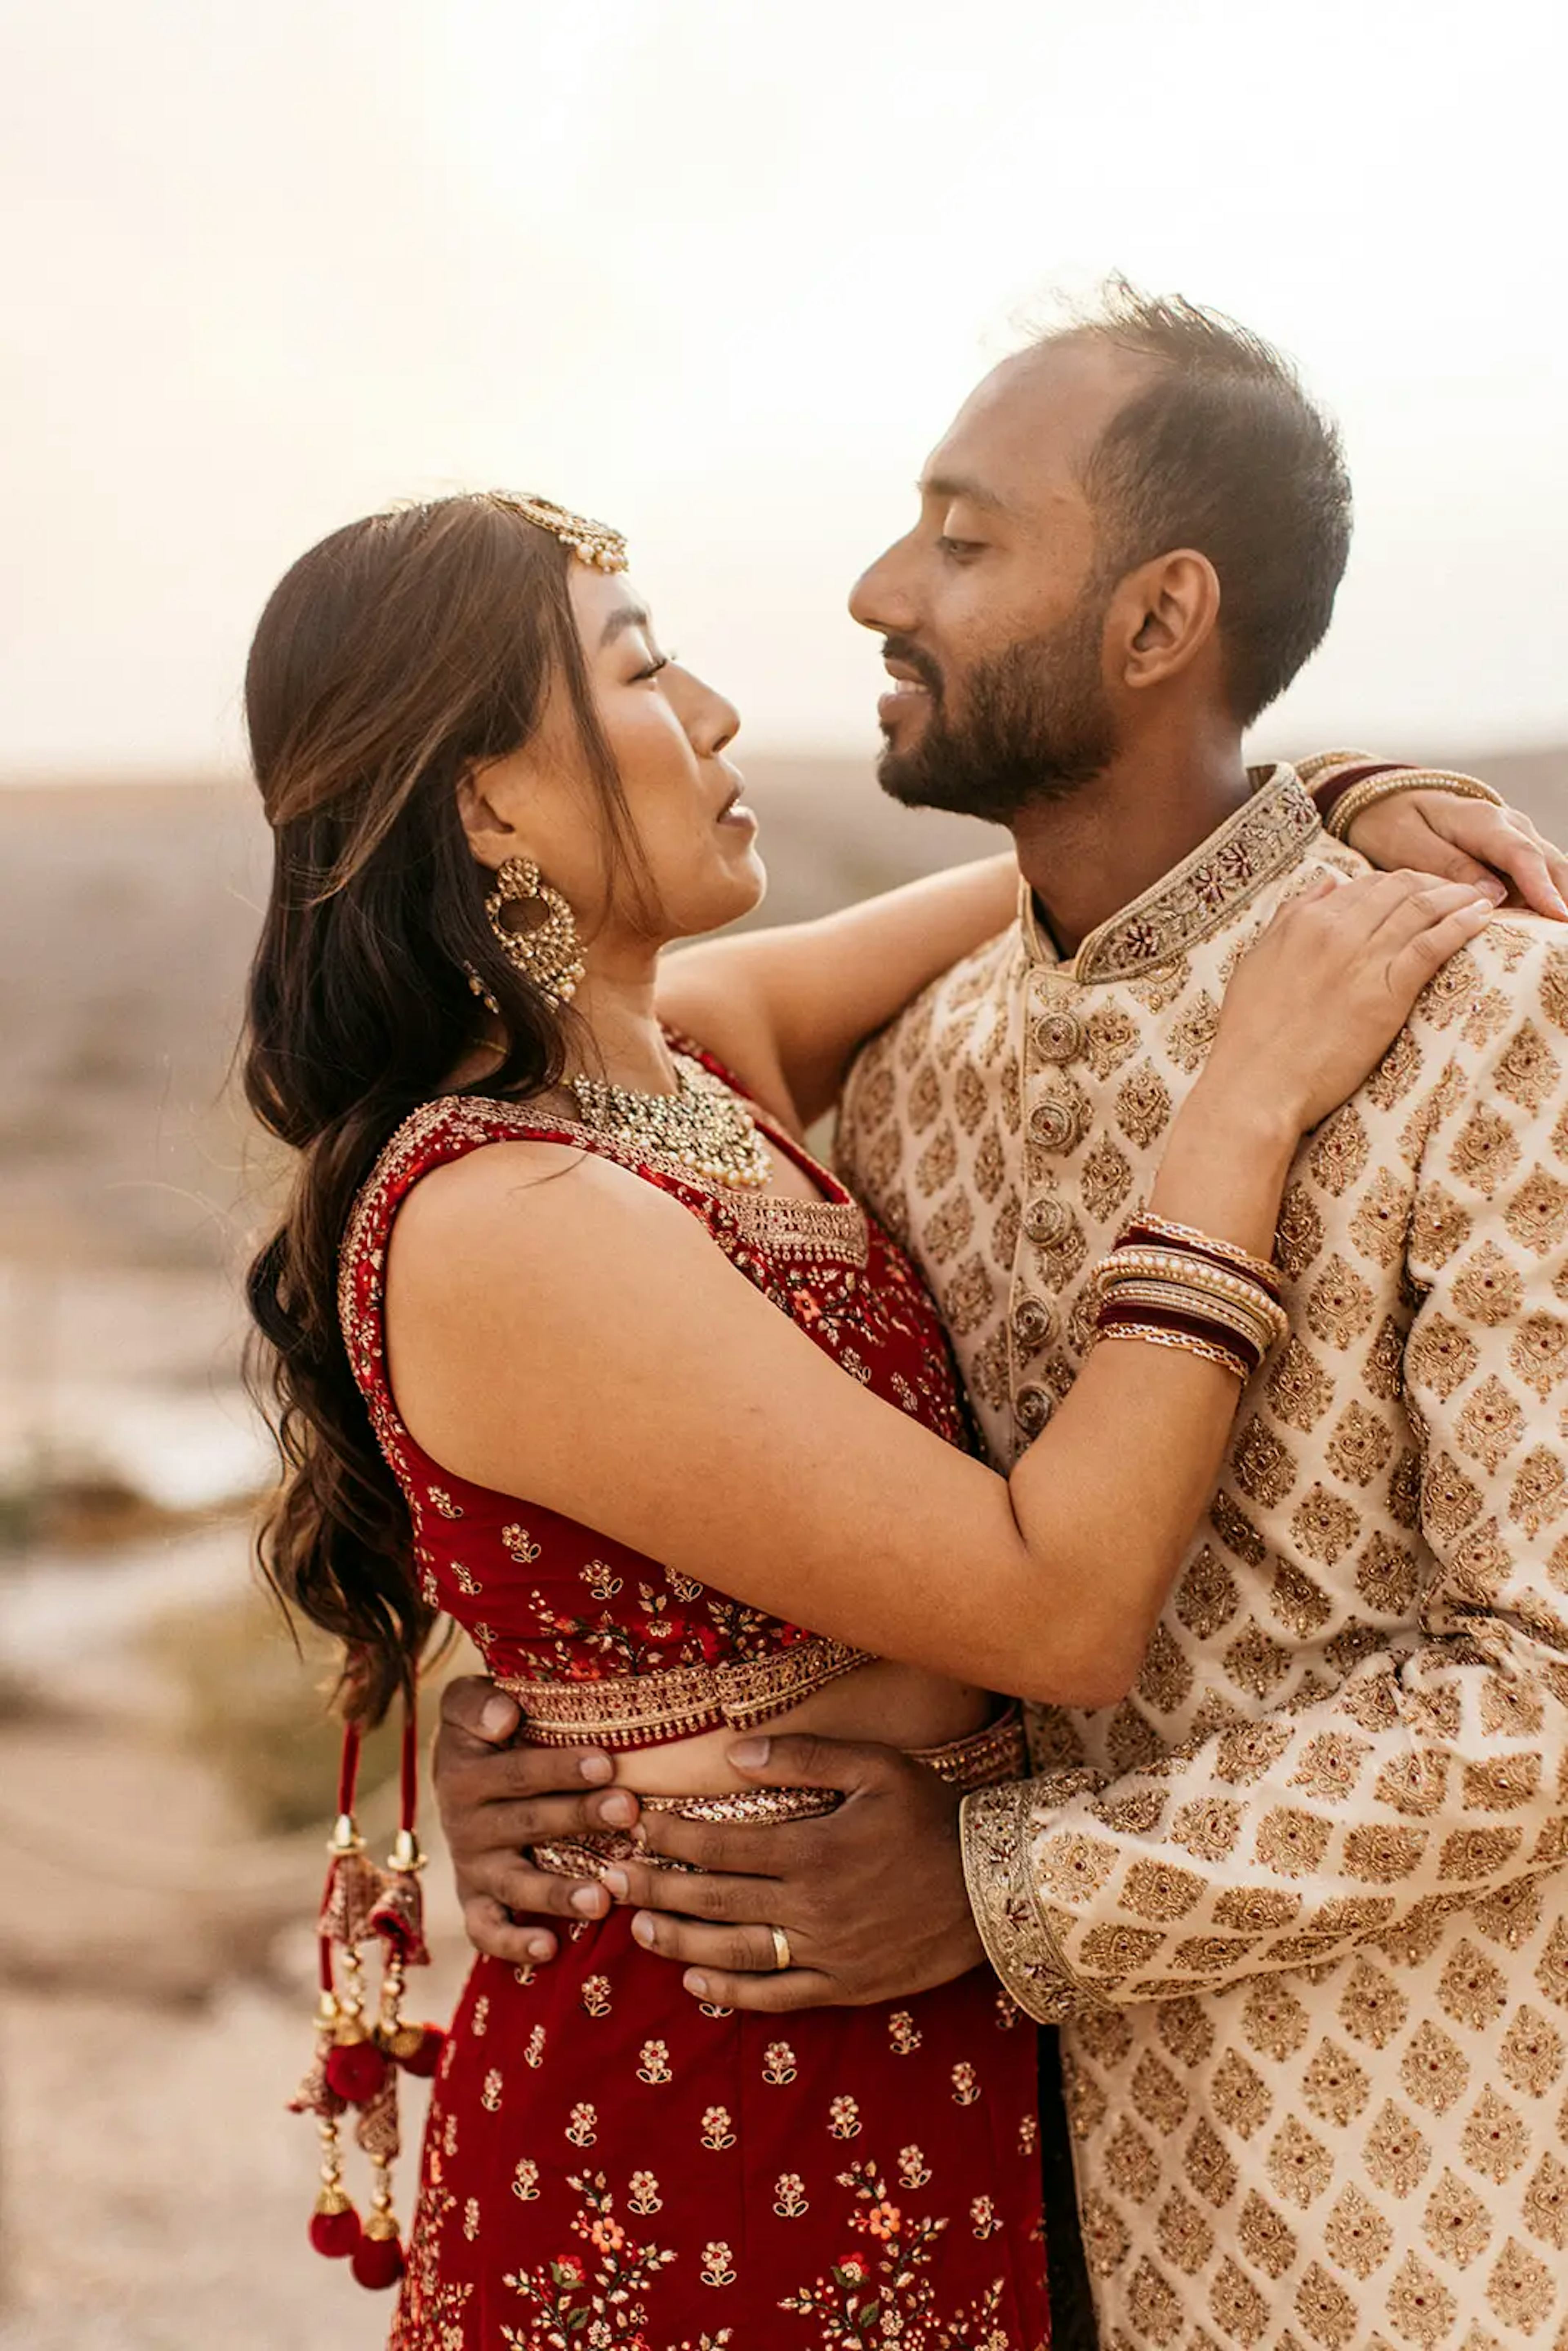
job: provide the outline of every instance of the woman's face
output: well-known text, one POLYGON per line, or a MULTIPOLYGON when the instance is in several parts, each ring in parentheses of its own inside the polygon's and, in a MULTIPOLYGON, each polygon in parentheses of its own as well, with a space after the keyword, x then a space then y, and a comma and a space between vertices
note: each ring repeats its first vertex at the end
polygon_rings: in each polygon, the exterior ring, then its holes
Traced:
MULTIPOLYGON (((598 718, 615 765, 644 862, 648 921, 621 882, 618 903, 609 903, 603 825, 568 696, 558 690, 541 733, 520 752, 486 770, 480 781, 485 799, 507 818, 517 839, 499 854, 530 856, 570 903, 590 952, 612 953, 618 943, 675 940, 716 929, 749 911, 763 896, 767 876, 756 849, 757 820, 740 800, 741 775, 722 755, 739 728, 738 714, 727 701, 663 653, 653 635, 650 615, 626 577, 574 563, 570 587, 598 718)), ((480 836, 470 820, 476 853, 492 862, 494 836, 480 836)))

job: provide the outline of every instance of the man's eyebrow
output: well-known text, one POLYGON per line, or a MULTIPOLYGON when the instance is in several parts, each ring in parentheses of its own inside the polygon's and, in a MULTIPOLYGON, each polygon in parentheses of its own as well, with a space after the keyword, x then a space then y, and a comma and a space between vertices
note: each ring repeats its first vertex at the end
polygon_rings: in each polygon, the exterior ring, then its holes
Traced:
POLYGON ((1007 503, 997 494, 970 477, 948 475, 934 475, 924 477, 916 486, 921 496, 948 500, 960 500, 1005 516, 1011 511, 1007 503))
POLYGON ((616 607, 609 616, 601 634, 601 648, 607 646, 622 634, 632 629, 648 629, 652 618, 646 608, 637 604, 624 603, 616 607))

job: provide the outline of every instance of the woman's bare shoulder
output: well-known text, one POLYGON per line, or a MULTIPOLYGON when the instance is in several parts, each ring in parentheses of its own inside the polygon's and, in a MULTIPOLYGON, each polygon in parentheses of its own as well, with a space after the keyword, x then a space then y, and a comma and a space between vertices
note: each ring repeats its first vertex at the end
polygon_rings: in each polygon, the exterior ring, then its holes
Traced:
POLYGON ((567 1138, 519 1137, 487 1144, 427 1174, 408 1194, 393 1228, 390 1250, 404 1287, 438 1290, 445 1297, 476 1280, 493 1296, 524 1283, 540 1300, 566 1279, 580 1286, 596 1265, 623 1269, 653 1246, 662 1257, 706 1238, 702 1227, 680 1204, 626 1167, 567 1138))

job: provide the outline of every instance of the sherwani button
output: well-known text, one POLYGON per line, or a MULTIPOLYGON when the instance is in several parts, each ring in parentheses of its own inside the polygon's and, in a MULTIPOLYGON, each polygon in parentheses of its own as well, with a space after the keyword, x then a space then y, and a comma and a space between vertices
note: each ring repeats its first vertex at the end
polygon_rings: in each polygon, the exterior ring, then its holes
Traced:
POLYGON ((1031 1138, 1043 1148, 1052 1151, 1066 1151, 1078 1140, 1081 1131, 1080 1117, 1071 1104, 1059 1098, 1048 1098, 1033 1105, 1029 1117, 1029 1129, 1031 1138))
POLYGON ((1072 1227, 1072 1214, 1066 1202, 1054 1195, 1043 1195, 1027 1204, 1022 1222, 1027 1238, 1038 1246, 1047 1249, 1060 1247, 1068 1238, 1072 1227))
POLYGON ((1014 1402, 1014 1416, 1020 1429, 1028 1436, 1036 1436, 1045 1427, 1054 1407, 1054 1398, 1049 1390, 1037 1383, 1024 1384, 1019 1391, 1014 1402))
POLYGON ((1027 1352, 1033 1353, 1043 1347, 1054 1333, 1057 1320, 1051 1307, 1043 1301, 1027 1296, 1019 1299, 1011 1310, 1010 1327, 1015 1342, 1027 1352))
POLYGON ((1041 1013, 1034 1021, 1033 1033, 1036 1049, 1044 1061, 1064 1065, 1078 1057, 1083 1049, 1085 1032, 1083 1022, 1075 1013, 1062 1008, 1041 1013))

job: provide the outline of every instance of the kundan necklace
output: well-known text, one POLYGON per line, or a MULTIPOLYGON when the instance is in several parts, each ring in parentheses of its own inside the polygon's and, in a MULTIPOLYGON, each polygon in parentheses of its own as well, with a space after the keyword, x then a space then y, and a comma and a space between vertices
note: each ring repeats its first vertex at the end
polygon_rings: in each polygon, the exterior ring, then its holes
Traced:
POLYGON ((652 1094, 619 1087, 602 1080, 580 1075, 566 1079, 586 1125, 675 1163, 713 1182, 737 1188, 762 1188, 771 1180, 771 1165, 750 1108, 695 1059, 678 1052, 673 1055, 679 1089, 674 1094, 652 1094))

